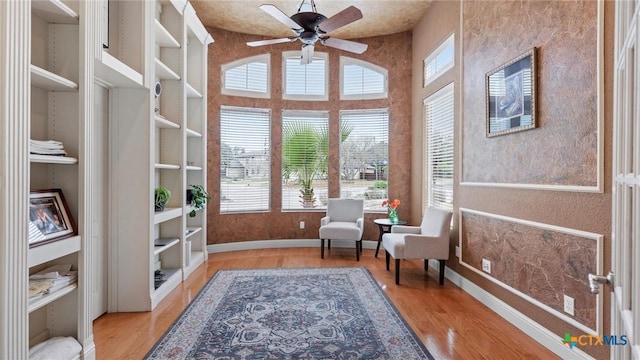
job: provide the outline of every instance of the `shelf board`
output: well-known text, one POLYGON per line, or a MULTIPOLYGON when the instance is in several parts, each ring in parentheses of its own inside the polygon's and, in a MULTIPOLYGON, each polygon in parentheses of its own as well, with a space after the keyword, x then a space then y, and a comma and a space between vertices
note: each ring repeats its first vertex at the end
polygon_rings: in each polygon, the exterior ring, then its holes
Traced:
POLYGON ((37 66, 30 64, 31 81, 31 85, 47 90, 51 91, 70 92, 77 91, 78 85, 74 82, 37 66))
POLYGON ((186 85, 186 89, 187 97, 190 98, 201 98, 203 97, 201 93, 194 88, 194 87, 187 83, 186 85))
POLYGON ((202 169, 202 167, 198 166, 186 166, 186 170, 197 171, 201 171, 202 169))
POLYGON ((155 33, 156 39, 155 37, 156 42, 160 47, 175 48, 180 48, 180 44, 162 24, 157 18, 155 21, 155 33))
POLYGON ((78 287, 77 282, 65 287, 53 293, 44 295, 40 299, 33 302, 28 305, 28 312, 30 313, 42 307, 47 305, 56 300, 70 293, 78 287))
POLYGON ((49 23, 68 24, 79 24, 79 17, 77 13, 61 1, 59 0, 47 0, 43 1, 31 1, 32 13, 49 23))
POLYGON ((143 75, 126 64, 119 59, 115 57, 105 50, 102 50, 101 56, 101 60, 96 59, 95 64, 95 72, 96 78, 105 83, 110 87, 137 88, 144 88, 143 75))
POLYGON ((175 245, 179 243, 180 239, 176 238, 164 245, 159 246, 157 245, 154 246, 154 255, 157 255, 170 248, 175 245))
POLYGON ((63 164, 70 165, 77 164, 78 160, 77 158, 62 156, 41 155, 37 154, 30 154, 30 162, 34 163, 57 164, 63 164))
POLYGON ((161 169, 174 170, 178 170, 180 169, 180 165, 170 164, 157 163, 154 165, 155 169, 161 169))
POLYGON ((161 116, 156 114, 154 117, 155 121, 155 125, 160 128, 179 129, 180 125, 161 116))
POLYGON ((67 238, 28 249, 28 266, 31 267, 39 265, 48 262, 66 255, 80 251, 81 247, 81 236, 77 235, 72 237, 67 238))
POLYGON ((156 76, 162 80, 180 80, 180 76, 175 72, 171 69, 159 59, 155 57, 154 61, 155 65, 155 70, 156 76))
POLYGON ((187 227, 186 230, 187 230, 185 234, 185 239, 187 239, 194 235, 202 230, 202 227, 187 227))
POLYGON ((189 264, 185 267, 184 272, 185 272, 185 276, 187 276, 192 273, 195 269, 204 263, 204 259, 205 257, 204 252, 200 251, 191 251, 189 264))
POLYGON ((182 280, 182 273, 181 269, 177 268, 163 268, 161 269, 165 274, 165 282, 161 284, 158 288, 154 290, 151 296, 151 309, 155 308, 161 300, 165 298, 173 289, 179 285, 182 280))
POLYGON ((187 128, 186 132, 188 137, 196 137, 201 138, 202 136, 202 134, 193 130, 187 128))
POLYGON ((154 224, 157 224, 182 216, 183 212, 183 208, 166 208, 164 211, 160 212, 156 212, 154 216, 154 224))

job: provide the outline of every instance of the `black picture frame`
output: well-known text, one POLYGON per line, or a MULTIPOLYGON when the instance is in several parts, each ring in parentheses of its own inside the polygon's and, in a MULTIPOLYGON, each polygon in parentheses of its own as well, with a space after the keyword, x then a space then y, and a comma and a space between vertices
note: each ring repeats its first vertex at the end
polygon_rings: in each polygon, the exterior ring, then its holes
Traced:
POLYGON ((489 72, 486 76, 486 137, 492 137, 536 128, 536 48, 534 48, 489 72))
POLYGON ((41 190, 31 191, 29 198, 29 246, 30 248, 46 244, 76 235, 77 231, 61 189, 49 189, 41 190))

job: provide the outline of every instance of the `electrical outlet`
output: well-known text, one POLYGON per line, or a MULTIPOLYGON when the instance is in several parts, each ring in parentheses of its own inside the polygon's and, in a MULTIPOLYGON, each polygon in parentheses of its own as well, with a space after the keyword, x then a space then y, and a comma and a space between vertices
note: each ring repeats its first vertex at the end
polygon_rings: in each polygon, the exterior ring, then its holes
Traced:
POLYGON ((455 246, 455 256, 459 258, 461 255, 461 251, 460 246, 455 246))
POLYGON ((488 273, 491 273, 491 263, 490 261, 486 259, 482 259, 482 270, 488 273))
POLYGON ((304 221, 300 221, 300 229, 304 229, 305 227, 305 223, 304 221))
POLYGON ((574 312, 574 298, 564 295, 564 312, 565 312, 573 316, 575 315, 574 312))

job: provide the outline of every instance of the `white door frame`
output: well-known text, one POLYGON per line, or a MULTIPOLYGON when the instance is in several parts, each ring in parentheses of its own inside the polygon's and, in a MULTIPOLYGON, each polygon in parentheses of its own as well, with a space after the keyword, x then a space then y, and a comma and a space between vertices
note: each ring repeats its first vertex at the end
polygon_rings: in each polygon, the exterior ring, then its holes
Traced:
POLYGON ((640 244, 637 240, 640 236, 640 92, 640 53, 640 39, 638 25, 640 14, 640 7, 636 1, 616 1, 615 28, 614 101, 614 115, 612 201, 612 235, 611 264, 612 270, 615 275, 611 303, 611 334, 619 336, 626 335, 628 342, 627 346, 611 346, 611 359, 640 359, 640 318, 640 244))

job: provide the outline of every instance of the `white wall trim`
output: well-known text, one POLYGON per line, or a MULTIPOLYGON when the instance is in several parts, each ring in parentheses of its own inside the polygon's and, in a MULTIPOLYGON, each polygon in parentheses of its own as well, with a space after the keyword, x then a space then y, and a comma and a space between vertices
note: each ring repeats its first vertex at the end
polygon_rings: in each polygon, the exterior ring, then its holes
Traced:
MULTIPOLYGON (((538 190, 559 191, 582 192, 589 193, 602 193, 602 185, 592 186, 564 185, 536 184, 513 183, 471 182, 461 182, 460 186, 489 187, 513 188, 522 189, 531 189, 538 190)), ((602 174, 602 169, 597 171, 602 174)), ((599 170, 602 166, 598 165, 599 170)), ((602 145, 598 144, 598 148, 602 145)))
MULTIPOLYGON (((495 187, 557 191, 562 191, 596 193, 604 193, 604 187, 604 96, 605 92, 604 85, 604 5, 605 1, 598 0, 596 24, 597 29, 596 50, 596 90, 597 98, 596 111, 597 115, 596 134, 597 142, 596 146, 597 158, 595 179, 589 179, 589 181, 595 180, 596 184, 592 186, 543 184, 512 183, 474 182, 464 181, 463 162, 462 163, 463 156, 464 144, 459 144, 459 172, 461 180, 460 186, 495 187)), ((461 140, 464 132, 463 129, 464 102, 463 95, 464 91, 460 91, 460 99, 459 104, 461 124, 459 132, 461 140)), ((463 0, 460 3, 460 32, 464 35, 464 13, 463 0)), ((460 72, 460 84, 464 85, 464 69, 461 65, 460 72)), ((463 48, 463 41, 460 41, 459 47, 460 51, 460 58, 464 61, 463 48)))
MULTIPOLYGON (((486 306, 522 331, 530 337, 563 359, 594 359, 593 357, 578 348, 571 349, 562 342, 562 338, 515 309, 493 295, 449 268, 445 266, 445 274, 446 278, 486 306)), ((435 263, 430 262, 430 265, 435 267, 438 262, 431 260, 435 263)))
POLYGON ((459 208, 459 244, 461 251, 461 255, 459 259, 460 264, 516 295, 533 304, 573 326, 591 335, 602 335, 603 327, 603 296, 602 292, 596 295, 596 328, 593 329, 585 325, 555 309, 493 277, 463 261, 462 240, 463 234, 463 224, 462 217, 464 212, 524 225, 577 236, 596 241, 596 272, 601 275, 603 266, 603 235, 589 232, 521 219, 515 218, 474 210, 463 208, 459 208))

